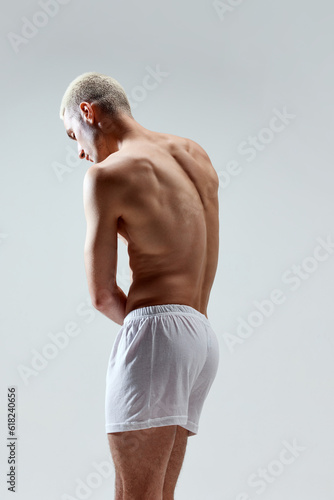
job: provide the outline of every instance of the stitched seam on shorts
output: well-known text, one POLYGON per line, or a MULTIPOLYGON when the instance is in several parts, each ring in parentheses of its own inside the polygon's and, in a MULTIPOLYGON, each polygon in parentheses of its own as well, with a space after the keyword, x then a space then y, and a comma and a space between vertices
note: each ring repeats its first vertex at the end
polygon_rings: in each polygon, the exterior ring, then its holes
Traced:
MULTIPOLYGON (((161 421, 172 418, 188 418, 188 416, 186 415, 170 415, 172 416, 164 417, 157 417, 153 419, 150 418, 144 421, 138 421, 124 422, 120 422, 116 423, 106 424, 106 426, 121 425, 125 425, 142 424, 146 424, 147 422, 159 420, 161 421)), ((195 424, 193 425, 198 425, 190 421, 189 422, 195 424)))
POLYGON ((151 396, 152 380, 153 364, 153 360, 154 344, 155 336, 154 334, 152 338, 151 349, 151 359, 150 372, 150 376, 149 395, 149 399, 148 406, 150 414, 151 416, 151 396))
POLYGON ((165 315, 176 316, 174 315, 189 316, 195 317, 197 318, 206 324, 210 324, 208 319, 205 319, 197 315, 192 313, 182 312, 181 311, 175 312, 169 311, 171 312, 165 312, 150 314, 144 314, 139 316, 135 316, 127 319, 125 322, 131 321, 138 320, 144 317, 153 317, 165 315))
POLYGON ((189 420, 186 422, 192 424, 197 428, 198 427, 198 423, 197 425, 196 423, 189 420))

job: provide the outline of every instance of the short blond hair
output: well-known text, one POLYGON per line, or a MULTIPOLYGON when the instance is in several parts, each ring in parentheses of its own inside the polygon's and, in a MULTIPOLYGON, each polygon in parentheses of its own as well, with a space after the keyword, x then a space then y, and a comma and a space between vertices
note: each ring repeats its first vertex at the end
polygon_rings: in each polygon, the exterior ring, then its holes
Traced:
POLYGON ((95 102, 100 106, 103 111, 111 115, 115 115, 119 112, 123 112, 132 117, 130 104, 124 89, 117 80, 109 76, 95 72, 88 72, 80 75, 71 82, 66 90, 61 102, 60 111, 60 118, 64 119, 65 110, 67 110, 71 116, 80 114, 78 108, 81 102, 95 102))

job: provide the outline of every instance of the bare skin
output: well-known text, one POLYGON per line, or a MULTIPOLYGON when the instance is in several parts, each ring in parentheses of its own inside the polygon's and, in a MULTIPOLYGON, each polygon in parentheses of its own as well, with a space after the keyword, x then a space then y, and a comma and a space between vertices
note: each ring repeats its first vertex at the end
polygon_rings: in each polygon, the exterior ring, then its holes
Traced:
POLYGON ((129 290, 125 313, 139 307, 158 304, 173 303, 189 305, 207 316, 207 308, 209 296, 216 270, 218 257, 218 211, 216 177, 213 168, 199 146, 189 140, 165 134, 153 133, 151 137, 136 144, 127 153, 140 159, 136 167, 136 159, 129 165, 128 172, 124 173, 129 180, 123 215, 119 220, 118 231, 127 243, 131 269, 133 274, 133 281, 129 290))
MULTIPOLYGON (((85 247, 85 263, 89 289, 94 306, 113 321, 122 324, 125 316, 132 310, 141 307, 160 304, 182 304, 191 306, 207 317, 207 306, 217 267, 219 246, 218 191, 219 182, 217 174, 206 152, 195 141, 170 134, 150 131, 122 112, 110 121, 94 103, 82 102, 80 106, 81 121, 74 119, 65 111, 64 124, 68 134, 78 141, 79 156, 96 163, 87 170, 84 182, 84 200, 87 228, 85 247), (117 284, 117 237, 127 244, 132 281, 127 297, 117 284)), ((107 434, 116 472, 116 500, 173 500, 176 482, 182 465, 189 431, 176 425, 141 430, 107 434)))

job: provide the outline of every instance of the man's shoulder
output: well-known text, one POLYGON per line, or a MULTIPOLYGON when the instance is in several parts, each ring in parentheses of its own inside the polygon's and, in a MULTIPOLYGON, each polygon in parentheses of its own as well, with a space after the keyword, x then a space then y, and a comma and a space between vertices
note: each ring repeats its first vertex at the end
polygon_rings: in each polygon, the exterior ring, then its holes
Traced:
POLYGON ((124 169, 129 168, 134 164, 136 158, 128 155, 120 154, 116 155, 115 153, 108 157, 104 160, 89 167, 85 175, 85 181, 87 178, 87 182, 91 182, 100 184, 121 181, 124 177, 124 169))
POLYGON ((169 134, 170 139, 171 143, 173 143, 178 147, 184 148, 188 152, 194 156, 211 163, 210 157, 204 148, 197 142, 187 137, 177 136, 169 134))
POLYGON ((191 139, 187 139, 187 143, 188 147, 203 158, 211 162, 208 154, 204 148, 198 143, 195 141, 191 139))
POLYGON ((113 202, 119 199, 119 202, 127 197, 135 188, 136 180, 136 176, 132 175, 135 169, 137 159, 125 154, 117 155, 113 154, 100 163, 95 164, 89 167, 85 174, 83 184, 84 198, 99 199, 99 203, 109 202, 112 198, 113 202))

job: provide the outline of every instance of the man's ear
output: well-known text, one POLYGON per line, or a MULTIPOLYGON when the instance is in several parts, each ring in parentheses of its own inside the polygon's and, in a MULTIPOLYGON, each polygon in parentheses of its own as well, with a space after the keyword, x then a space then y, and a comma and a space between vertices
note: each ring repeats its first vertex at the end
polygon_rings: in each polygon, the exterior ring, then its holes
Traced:
POLYGON ((90 103, 86 102, 82 102, 80 105, 81 116, 83 121, 90 124, 93 124, 95 119, 95 114, 93 106, 90 103))

